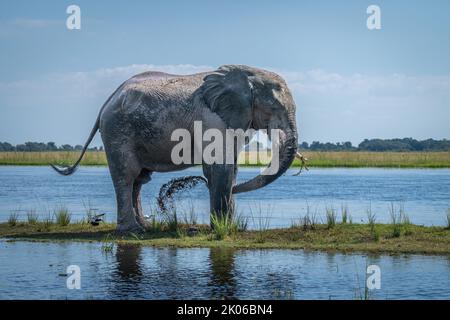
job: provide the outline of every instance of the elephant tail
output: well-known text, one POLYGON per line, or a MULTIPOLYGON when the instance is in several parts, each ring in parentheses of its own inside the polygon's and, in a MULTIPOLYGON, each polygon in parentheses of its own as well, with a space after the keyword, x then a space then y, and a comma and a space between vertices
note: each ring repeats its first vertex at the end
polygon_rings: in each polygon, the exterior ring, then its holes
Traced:
POLYGON ((100 119, 100 115, 99 115, 92 130, 82 150, 81 154, 78 159, 72 166, 64 167, 59 167, 52 164, 49 165, 57 172, 62 175, 70 175, 75 172, 85 153, 88 147, 95 135, 99 128, 100 119))
POLYGON ((84 155, 89 145, 94 137, 96 133, 99 129, 100 123, 100 118, 103 111, 115 94, 121 90, 126 82, 124 82, 111 94, 103 105, 98 115, 95 123, 87 140, 77 161, 72 166, 64 167, 60 167, 50 164, 51 167, 57 172, 62 175, 69 175, 73 174, 76 170, 84 155))

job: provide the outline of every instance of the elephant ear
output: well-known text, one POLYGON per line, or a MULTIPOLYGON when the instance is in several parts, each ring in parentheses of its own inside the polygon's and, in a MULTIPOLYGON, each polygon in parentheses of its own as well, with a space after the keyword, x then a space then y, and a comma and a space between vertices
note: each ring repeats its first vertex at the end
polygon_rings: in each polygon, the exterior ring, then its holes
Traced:
POLYGON ((247 73, 239 68, 225 66, 218 69, 216 72, 206 76, 202 85, 203 98, 210 109, 219 115, 222 120, 226 123, 228 128, 236 129, 240 128, 245 130, 249 128, 252 118, 252 107, 253 101, 252 88, 247 73))

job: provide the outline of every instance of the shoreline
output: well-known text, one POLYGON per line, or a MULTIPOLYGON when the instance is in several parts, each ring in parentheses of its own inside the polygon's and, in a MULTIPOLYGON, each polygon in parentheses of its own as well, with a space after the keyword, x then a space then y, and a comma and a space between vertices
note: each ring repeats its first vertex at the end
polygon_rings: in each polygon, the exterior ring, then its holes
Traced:
POLYGON ((192 248, 212 248, 219 247, 235 249, 286 249, 331 252, 377 254, 412 254, 435 255, 450 255, 450 229, 443 227, 427 227, 410 224, 406 225, 397 225, 400 231, 398 235, 394 235, 395 225, 389 224, 337 224, 331 228, 320 223, 312 228, 297 226, 287 228, 249 231, 238 231, 218 240, 214 237, 214 233, 205 225, 196 226, 198 232, 194 235, 189 235, 189 226, 183 225, 174 231, 164 230, 154 230, 139 234, 117 235, 115 231, 115 224, 107 223, 94 227, 86 223, 75 223, 64 226, 55 225, 46 226, 42 223, 31 224, 20 221, 16 226, 11 226, 6 223, 0 223, 0 238, 9 241, 54 242, 98 242, 104 245, 109 246, 121 243, 155 247, 192 248))

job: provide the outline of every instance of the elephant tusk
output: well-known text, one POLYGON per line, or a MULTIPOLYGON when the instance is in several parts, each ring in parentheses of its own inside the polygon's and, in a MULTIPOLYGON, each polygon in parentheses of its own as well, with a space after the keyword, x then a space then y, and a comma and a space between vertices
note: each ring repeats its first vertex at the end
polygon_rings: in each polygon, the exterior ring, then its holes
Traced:
POLYGON ((302 153, 297 152, 295 158, 299 159, 301 162, 301 167, 299 171, 295 174, 294 175, 294 176, 298 176, 302 171, 304 167, 307 171, 309 171, 309 167, 308 169, 306 162, 309 160, 301 154, 302 153))

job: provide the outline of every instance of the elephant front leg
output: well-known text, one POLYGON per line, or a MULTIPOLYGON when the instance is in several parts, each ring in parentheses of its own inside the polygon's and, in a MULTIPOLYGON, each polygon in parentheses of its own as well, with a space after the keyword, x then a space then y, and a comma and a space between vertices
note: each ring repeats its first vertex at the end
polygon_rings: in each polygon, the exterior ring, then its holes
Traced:
POLYGON ((231 218, 233 216, 235 207, 234 201, 234 197, 232 193, 232 188, 235 183, 236 169, 236 165, 205 165, 203 169, 206 177, 208 181, 208 185, 210 197, 210 212, 216 214, 220 217, 227 215, 231 218))

